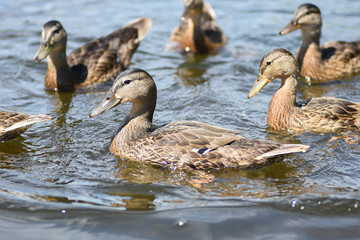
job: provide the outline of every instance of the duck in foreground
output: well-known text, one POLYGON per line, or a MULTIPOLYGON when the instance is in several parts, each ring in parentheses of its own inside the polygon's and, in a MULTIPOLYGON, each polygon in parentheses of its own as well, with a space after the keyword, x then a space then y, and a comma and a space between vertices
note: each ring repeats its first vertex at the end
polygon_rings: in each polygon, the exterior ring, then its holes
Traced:
POLYGON ((299 6, 295 12, 294 17, 286 27, 280 31, 280 35, 284 35, 300 28, 302 35, 302 42, 296 57, 300 68, 300 75, 306 79, 306 81, 313 83, 318 83, 336 79, 340 79, 360 72, 360 40, 354 42, 334 41, 326 43, 320 46, 320 42, 322 22, 321 13, 319 8, 312 4, 304 4, 299 6))
POLYGON ((260 63, 259 72, 258 76, 250 92, 248 97, 251 98, 258 92, 268 83, 277 78, 281 78, 281 86, 275 93, 270 103, 267 121, 268 126, 276 130, 299 131, 330 132, 348 130, 359 130, 360 126, 360 103, 357 103, 333 97, 324 97, 314 98, 305 105, 301 106, 296 103, 296 98, 297 84, 299 80, 299 70, 296 60, 290 52, 284 49, 276 49, 264 56, 260 63))
POLYGON ((184 52, 199 53, 205 54, 212 53, 219 48, 225 45, 227 41, 227 38, 222 31, 216 22, 216 16, 214 11, 209 4, 201 0, 184 0, 185 10, 181 18, 181 24, 174 29, 170 38, 171 42, 175 42, 177 44, 177 48, 184 52))
POLYGON ((53 20, 48 22, 43 26, 40 47, 34 58, 35 61, 38 62, 48 57, 48 70, 45 79, 45 86, 49 89, 61 91, 71 91, 85 87, 90 88, 109 80, 113 80, 118 74, 129 66, 131 57, 150 28, 152 24, 151 18, 138 18, 128 23, 128 24, 105 37, 98 38, 76 49, 66 56, 67 33, 60 22, 53 20))
POLYGON ((37 122, 45 121, 49 121, 51 118, 51 116, 45 115, 30 115, 22 113, 9 112, 5 111, 0 111, 0 141, 3 141, 10 140, 17 137, 19 135, 24 132, 32 125, 37 122))
POLYGON ((119 74, 105 98, 97 107, 92 110, 90 117, 96 116, 120 104, 131 102, 132 106, 129 114, 123 120, 113 138, 109 150, 115 155, 126 159, 135 160, 150 164, 182 169, 219 169, 229 167, 245 167, 267 163, 271 159, 287 154, 306 151, 310 146, 299 144, 282 144, 261 140, 245 138, 238 132, 196 121, 182 121, 172 122, 157 128, 152 127, 153 114, 156 106, 157 92, 155 83, 148 73, 140 69, 129 69, 119 74))

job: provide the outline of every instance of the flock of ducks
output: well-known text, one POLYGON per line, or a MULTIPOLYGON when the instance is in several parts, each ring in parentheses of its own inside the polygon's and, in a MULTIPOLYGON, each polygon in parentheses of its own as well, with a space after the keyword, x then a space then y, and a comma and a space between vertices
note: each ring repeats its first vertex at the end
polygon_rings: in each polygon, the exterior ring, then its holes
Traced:
MULTIPOLYGON (((106 81, 113 80, 113 84, 103 101, 91 111, 90 117, 95 117, 120 104, 131 102, 131 110, 121 123, 112 140, 110 150, 115 156, 151 164, 183 169, 220 169, 230 167, 247 167, 266 163, 275 158, 295 152, 306 152, 310 146, 299 144, 284 144, 268 141, 243 137, 239 132, 196 121, 178 121, 154 128, 152 122, 157 100, 157 90, 155 82, 147 72, 139 68, 127 69, 133 54, 152 25, 151 19, 144 17, 132 21, 111 34, 92 41, 66 55, 67 33, 59 21, 50 21, 43 25, 40 47, 34 58, 37 62, 48 58, 48 68, 45 78, 45 87, 57 91, 72 91, 83 88, 91 89, 106 81)), ((276 131, 300 132, 305 131, 325 132, 360 129, 360 103, 353 102, 333 97, 316 97, 303 106, 296 103, 296 89, 298 81, 302 79, 312 82, 322 82, 347 77, 360 72, 360 41, 354 42, 333 41, 320 46, 322 20, 319 8, 312 4, 302 4, 296 11, 292 20, 279 34, 283 35, 300 28, 302 33, 302 42, 295 59, 288 50, 279 48, 268 53, 261 60, 257 79, 249 93, 249 99, 260 91, 266 84, 277 78, 281 78, 281 86, 275 93, 270 103, 267 124, 276 131)), ((174 48, 186 53, 212 54, 225 45, 227 38, 216 22, 215 12, 208 3, 198 0, 184 0, 185 10, 181 18, 181 24, 173 30, 170 39, 174 44, 174 48)), ((52 117, 45 115, 29 115, 20 113, 0 112, 0 141, 12 139, 23 132, 31 125, 40 121, 48 121, 52 117)))

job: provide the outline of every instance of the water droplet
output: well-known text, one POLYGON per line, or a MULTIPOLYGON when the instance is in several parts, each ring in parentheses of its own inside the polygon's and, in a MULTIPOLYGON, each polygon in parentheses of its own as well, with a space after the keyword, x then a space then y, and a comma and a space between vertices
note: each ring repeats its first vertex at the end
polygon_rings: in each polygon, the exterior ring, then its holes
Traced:
POLYGON ((306 208, 303 206, 302 205, 300 209, 303 210, 306 208))
POLYGON ((295 207, 296 205, 296 200, 293 200, 292 203, 292 207, 295 207))
POLYGON ((318 201, 318 205, 322 204, 321 203, 321 201, 318 201))
POLYGON ((357 201, 354 205, 354 208, 357 208, 358 207, 358 203, 357 201))
POLYGON ((61 210, 61 211, 64 215, 66 212, 66 210, 61 210))
POLYGON ((187 221, 184 219, 180 219, 177 223, 178 226, 181 227, 183 227, 186 223, 187 225, 187 221))
POLYGON ((190 47, 186 47, 185 50, 187 52, 191 51, 190 50, 190 47))

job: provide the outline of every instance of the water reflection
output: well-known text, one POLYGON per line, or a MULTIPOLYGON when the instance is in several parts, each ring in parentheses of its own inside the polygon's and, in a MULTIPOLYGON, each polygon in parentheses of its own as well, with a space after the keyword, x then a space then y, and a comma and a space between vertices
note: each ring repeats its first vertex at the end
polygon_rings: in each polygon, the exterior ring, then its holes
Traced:
POLYGON ((186 54, 188 55, 184 55, 185 59, 183 63, 178 66, 177 71, 176 73, 179 77, 184 83, 186 85, 195 86, 203 83, 209 80, 208 78, 202 76, 204 75, 204 74, 210 66, 203 62, 207 59, 208 55, 200 54, 186 54))
MULTIPOLYGON (((299 176, 299 172, 306 174, 310 174, 313 170, 313 166, 301 166, 304 160, 298 156, 292 156, 291 161, 285 157, 275 159, 272 163, 262 166, 245 169, 226 169, 219 171, 214 170, 208 171, 186 171, 172 170, 160 168, 134 161, 127 161, 119 160, 116 166, 115 177, 132 183, 141 184, 164 184, 169 187, 170 185, 177 186, 189 186, 193 191, 207 194, 202 197, 210 196, 215 198, 220 197, 230 198, 234 197, 244 199, 265 199, 273 197, 287 196, 289 195, 293 196, 309 192, 316 192, 317 190, 311 186, 305 184, 305 180, 299 176), (192 181, 195 179, 200 179, 204 181, 192 181)), ((140 199, 136 199, 130 204, 147 204, 146 201, 149 200, 149 196, 141 196, 140 199)), ((124 194, 129 196, 129 193, 124 194)))
POLYGON ((114 177, 120 179, 125 180, 131 183, 142 184, 147 184, 165 182, 168 184, 177 185, 184 183, 186 183, 189 177, 188 175, 181 171, 174 171, 167 168, 163 168, 146 164, 139 162, 135 161, 119 160, 115 167, 114 177))
POLYGON ((1 159, 3 155, 4 156, 11 154, 18 154, 25 153, 27 150, 26 144, 24 144, 24 137, 21 135, 14 139, 2 142, 0 142, 0 157, 1 159))
POLYGON ((54 119, 54 124, 59 127, 63 127, 65 125, 66 121, 66 117, 69 110, 71 106, 71 101, 73 97, 74 96, 72 95, 77 93, 67 92, 61 92, 61 93, 49 90, 47 92, 53 102, 54 107, 55 105, 56 119, 54 119))
POLYGON ((321 97, 325 96, 339 88, 340 81, 336 81, 332 82, 328 82, 323 84, 316 84, 308 85, 305 83, 301 82, 298 86, 299 96, 306 100, 309 100, 316 97, 321 97))
POLYGON ((128 211, 138 211, 155 210, 155 206, 154 202, 155 198, 155 195, 151 194, 132 194, 117 192, 114 193, 109 193, 110 195, 117 196, 124 198, 121 202, 115 203, 111 203, 112 208, 113 207, 119 207, 124 208, 128 211))

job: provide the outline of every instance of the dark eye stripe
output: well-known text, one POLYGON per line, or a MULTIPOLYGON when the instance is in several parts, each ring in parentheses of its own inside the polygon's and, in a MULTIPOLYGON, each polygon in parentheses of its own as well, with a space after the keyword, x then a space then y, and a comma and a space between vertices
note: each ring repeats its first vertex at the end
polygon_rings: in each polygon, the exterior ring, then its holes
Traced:
POLYGON ((301 15, 297 18, 297 20, 301 19, 301 18, 314 13, 320 14, 321 13, 317 10, 319 9, 312 8, 314 9, 310 9, 305 13, 301 15))

